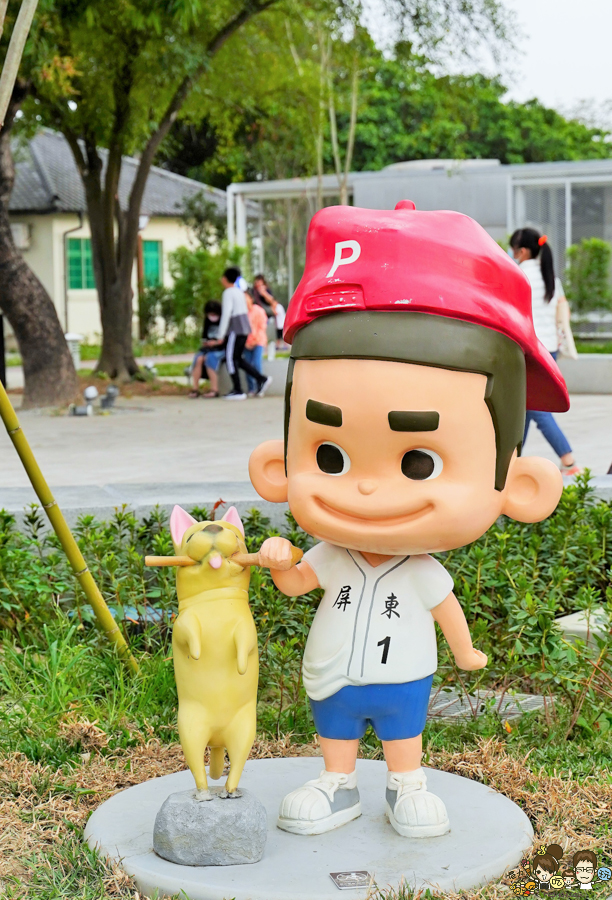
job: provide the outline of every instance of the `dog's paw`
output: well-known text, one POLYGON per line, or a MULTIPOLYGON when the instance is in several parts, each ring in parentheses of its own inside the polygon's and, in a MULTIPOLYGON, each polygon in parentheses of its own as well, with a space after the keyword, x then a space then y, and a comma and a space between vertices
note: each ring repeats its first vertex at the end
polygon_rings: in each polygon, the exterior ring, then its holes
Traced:
POLYGON ((195 795, 195 800, 199 802, 213 800, 213 794, 207 789, 199 789, 201 790, 196 790, 195 795))
POLYGON ((242 793, 238 788, 233 792, 229 792, 224 789, 217 795, 221 799, 237 799, 242 797, 242 793))

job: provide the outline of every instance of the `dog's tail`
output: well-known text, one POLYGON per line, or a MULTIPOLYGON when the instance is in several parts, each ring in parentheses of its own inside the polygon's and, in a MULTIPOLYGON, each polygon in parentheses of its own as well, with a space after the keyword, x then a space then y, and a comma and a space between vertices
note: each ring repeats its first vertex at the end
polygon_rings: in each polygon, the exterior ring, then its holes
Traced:
POLYGON ((210 778, 214 780, 218 779, 222 776, 225 764, 225 749, 222 747, 212 747, 210 751, 210 763, 209 770, 210 778))

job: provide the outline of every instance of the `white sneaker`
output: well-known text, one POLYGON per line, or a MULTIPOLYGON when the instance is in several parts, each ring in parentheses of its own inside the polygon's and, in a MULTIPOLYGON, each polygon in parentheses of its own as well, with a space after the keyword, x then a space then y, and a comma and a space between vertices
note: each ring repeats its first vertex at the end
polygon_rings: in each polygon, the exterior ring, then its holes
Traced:
POLYGON ((281 829, 295 834, 312 835, 325 833, 341 826, 361 815, 361 808, 356 773, 346 774, 329 772, 323 770, 318 778, 307 782, 304 786, 288 794, 281 803, 277 825, 281 829))
POLYGON ((272 376, 268 376, 262 386, 257 393, 257 397, 263 397, 272 383, 273 379, 272 376))
POLYGON ((246 400, 247 398, 246 393, 238 393, 233 391, 225 395, 223 399, 228 400, 246 400))
POLYGON ((414 838, 439 836, 451 830, 445 805, 441 799, 426 790, 426 776, 423 769, 420 768, 411 772, 403 773, 387 772, 386 804, 388 817, 392 826, 400 835, 414 838))

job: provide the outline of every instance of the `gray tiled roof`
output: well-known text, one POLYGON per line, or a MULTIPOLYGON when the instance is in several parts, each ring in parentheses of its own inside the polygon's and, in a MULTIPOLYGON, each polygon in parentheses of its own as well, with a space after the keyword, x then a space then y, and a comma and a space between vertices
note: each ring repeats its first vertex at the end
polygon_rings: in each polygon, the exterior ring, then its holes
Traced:
MULTIPOLYGON (((85 197, 82 182, 68 144, 63 136, 44 129, 15 154, 16 179, 10 202, 10 211, 16 213, 77 212, 86 210, 85 197)), ((226 208, 226 195, 223 191, 157 167, 152 167, 148 180, 141 209, 141 215, 158 216, 180 216, 184 199, 194 196, 204 189, 208 199, 215 202, 220 212, 224 212, 226 208)), ((130 157, 124 157, 122 167, 119 190, 120 199, 122 208, 126 208, 130 190, 137 170, 138 161, 130 157)), ((101 155, 106 162, 106 151, 101 150, 101 155)))

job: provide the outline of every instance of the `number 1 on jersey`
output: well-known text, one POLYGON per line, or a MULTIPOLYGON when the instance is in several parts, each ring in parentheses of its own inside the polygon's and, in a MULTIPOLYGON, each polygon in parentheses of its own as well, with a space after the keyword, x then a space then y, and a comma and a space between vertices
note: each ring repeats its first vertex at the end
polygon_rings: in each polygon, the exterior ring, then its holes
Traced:
POLYGON ((376 645, 380 647, 382 646, 383 650, 381 662, 383 665, 387 663, 388 656, 391 637, 387 636, 376 645))

